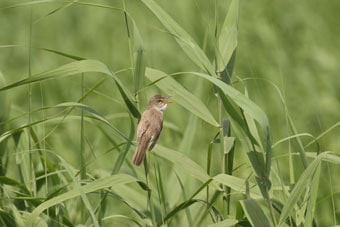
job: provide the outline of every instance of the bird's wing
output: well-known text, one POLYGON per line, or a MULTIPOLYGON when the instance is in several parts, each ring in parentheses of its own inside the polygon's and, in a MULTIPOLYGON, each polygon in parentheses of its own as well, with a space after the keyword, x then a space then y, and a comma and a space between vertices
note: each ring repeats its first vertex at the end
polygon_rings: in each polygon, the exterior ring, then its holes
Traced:
POLYGON ((144 112, 138 125, 137 132, 137 141, 140 142, 140 140, 143 135, 149 127, 151 122, 149 121, 151 120, 146 117, 147 116, 147 112, 148 110, 145 112, 144 112))
MULTIPOLYGON (((158 140, 160 133, 158 133, 153 139, 151 145, 149 147, 149 151, 151 151, 156 144, 158 140)), ((161 123, 160 131, 161 131, 163 126, 161 123)))
POLYGON ((157 142, 163 127, 163 115, 160 113, 156 113, 154 114, 159 114, 159 117, 155 119, 158 119, 158 122, 152 126, 150 126, 154 128, 154 137, 152 138, 152 142, 150 146, 149 147, 149 151, 151 151, 156 144, 157 142))

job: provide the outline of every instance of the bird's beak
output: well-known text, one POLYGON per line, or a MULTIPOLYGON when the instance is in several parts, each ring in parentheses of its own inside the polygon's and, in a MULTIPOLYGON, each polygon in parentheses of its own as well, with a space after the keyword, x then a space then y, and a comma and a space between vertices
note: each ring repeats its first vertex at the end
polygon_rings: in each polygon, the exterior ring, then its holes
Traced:
MULTIPOLYGON (((175 103, 172 101, 163 101, 164 104, 175 103)), ((173 96, 168 96, 164 97, 164 100, 166 100, 172 97, 173 96)))

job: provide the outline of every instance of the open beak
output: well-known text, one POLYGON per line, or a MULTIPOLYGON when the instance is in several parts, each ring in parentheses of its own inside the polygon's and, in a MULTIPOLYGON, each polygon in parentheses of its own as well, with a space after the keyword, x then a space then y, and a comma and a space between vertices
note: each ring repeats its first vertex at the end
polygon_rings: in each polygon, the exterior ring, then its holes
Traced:
MULTIPOLYGON (((175 103, 172 101, 163 101, 164 104, 175 103)), ((164 97, 164 100, 166 100, 172 97, 173 96, 168 96, 164 97)))

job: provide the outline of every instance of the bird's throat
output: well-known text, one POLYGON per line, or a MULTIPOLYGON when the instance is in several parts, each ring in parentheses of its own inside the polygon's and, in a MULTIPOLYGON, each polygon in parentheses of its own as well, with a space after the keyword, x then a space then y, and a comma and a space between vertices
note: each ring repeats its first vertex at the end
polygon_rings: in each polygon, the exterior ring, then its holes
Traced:
POLYGON ((167 107, 167 104, 163 104, 160 108, 160 111, 163 112, 164 112, 167 107))

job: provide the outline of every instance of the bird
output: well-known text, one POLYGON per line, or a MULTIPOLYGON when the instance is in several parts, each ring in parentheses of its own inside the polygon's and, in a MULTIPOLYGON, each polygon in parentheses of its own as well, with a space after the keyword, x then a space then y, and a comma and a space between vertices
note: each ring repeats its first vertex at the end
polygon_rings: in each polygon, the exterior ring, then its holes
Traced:
POLYGON ((163 126, 163 114, 168 104, 173 102, 169 101, 165 101, 172 96, 168 96, 164 97, 159 94, 155 94, 150 98, 147 110, 144 111, 138 124, 137 131, 137 139, 138 145, 136 150, 133 156, 133 165, 139 166, 143 161, 145 157, 147 150, 151 151, 156 144, 162 130, 163 126))

